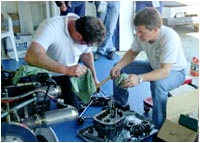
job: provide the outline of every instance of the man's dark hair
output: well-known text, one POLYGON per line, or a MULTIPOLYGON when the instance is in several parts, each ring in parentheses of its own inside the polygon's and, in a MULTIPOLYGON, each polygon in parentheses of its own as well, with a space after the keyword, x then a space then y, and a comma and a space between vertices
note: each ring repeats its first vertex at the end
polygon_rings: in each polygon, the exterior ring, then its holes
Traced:
POLYGON ((100 45, 103 41, 106 35, 106 32, 105 27, 102 21, 98 18, 91 16, 86 16, 82 17, 79 17, 81 18, 77 19, 75 26, 76 26, 76 30, 83 36, 83 40, 89 45, 91 45, 95 44, 100 45))
POLYGON ((134 24, 134 26, 144 25, 147 29, 151 30, 157 27, 160 28, 162 24, 162 18, 160 14, 157 9, 149 7, 147 7, 145 8, 136 14, 136 15, 133 22, 134 24))

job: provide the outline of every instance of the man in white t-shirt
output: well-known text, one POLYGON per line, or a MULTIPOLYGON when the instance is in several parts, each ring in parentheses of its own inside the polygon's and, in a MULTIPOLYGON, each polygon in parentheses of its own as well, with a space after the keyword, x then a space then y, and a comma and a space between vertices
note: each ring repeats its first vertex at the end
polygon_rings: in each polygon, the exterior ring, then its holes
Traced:
POLYGON ((185 57, 182 48, 181 41, 177 33, 172 29, 163 25, 162 24, 162 19, 160 13, 156 9, 148 7, 136 14, 134 18, 134 24, 136 32, 136 36, 131 46, 131 49, 127 51, 120 61, 111 69, 110 74, 113 79, 117 78, 121 73, 127 73, 129 76, 122 82, 121 87, 116 87, 114 83, 114 91, 113 95, 116 101, 116 105, 120 105, 124 107, 128 106, 128 99, 129 95, 127 89, 128 88, 136 86, 140 83, 147 81, 150 82, 150 88, 153 100, 153 121, 157 128, 159 129, 162 125, 166 117, 166 104, 168 96, 168 91, 169 91, 179 86, 184 82, 186 75, 185 70, 187 65, 185 57), (140 51, 144 51, 147 56, 149 61, 134 61, 136 57, 140 51))
POLYGON ((74 95, 73 91, 71 89, 71 83, 69 77, 71 76, 75 76, 79 77, 85 74, 87 70, 87 68, 91 69, 95 84, 98 84, 98 80, 96 76, 93 59, 92 48, 91 46, 95 44, 98 45, 104 40, 105 36, 105 28, 101 20, 95 17, 89 16, 85 16, 80 18, 77 14, 70 13, 66 16, 57 16, 43 21, 38 28, 35 34, 32 42, 26 54, 25 60, 30 64, 39 67, 46 69, 55 73, 53 77, 57 83, 61 86, 62 94, 62 98, 64 98, 65 103, 72 105, 78 108, 78 97, 74 95), (82 60, 83 64, 78 64, 79 58, 82 60))

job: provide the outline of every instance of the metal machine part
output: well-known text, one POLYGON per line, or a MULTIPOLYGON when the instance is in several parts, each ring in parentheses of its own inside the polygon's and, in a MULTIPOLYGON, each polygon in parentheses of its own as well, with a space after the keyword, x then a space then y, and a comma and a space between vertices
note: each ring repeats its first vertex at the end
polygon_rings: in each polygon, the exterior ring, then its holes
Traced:
POLYGON ((90 106, 104 106, 108 105, 108 103, 110 100, 110 98, 105 96, 101 97, 98 97, 98 94, 97 96, 93 96, 92 95, 91 100, 86 106, 85 108, 84 106, 84 109, 80 114, 77 121, 78 121, 79 124, 83 124, 85 119, 92 119, 92 117, 88 117, 84 116, 85 112, 87 111, 90 106))
MULTIPOLYGON (((19 95, 14 96, 10 96, 8 92, 9 89, 4 87, 2 90, 2 95, 4 95, 1 100, 4 102, 2 103, 7 102, 13 102, 19 100, 23 98, 25 98, 29 96, 32 96, 32 94, 36 94, 35 96, 41 97, 41 96, 43 97, 46 93, 47 86, 41 86, 43 87, 39 87, 34 89, 30 91, 28 91, 19 95)), ((61 90, 60 86, 55 86, 57 87, 50 86, 48 93, 48 95, 50 95, 56 97, 60 95, 61 95, 61 90)))
POLYGON ((37 140, 36 136, 34 134, 29 128, 24 125, 20 123, 12 122, 8 123, 2 123, 1 126, 1 141, 4 142, 36 142, 37 140))
POLYGON ((9 90, 10 86, 9 88, 3 87, 2 94, 1 103, 3 103, 2 105, 2 109, 3 111, 1 117, 2 118, 4 118, 6 116, 10 116, 10 119, 6 121, 10 121, 10 120, 19 122, 22 119, 33 115, 42 113, 50 110, 50 100, 59 104, 61 104, 64 102, 57 98, 60 94, 61 96, 61 91, 60 86, 48 85, 50 86, 44 86, 38 87, 30 91, 25 92, 21 94, 18 94, 14 96, 9 94, 8 90, 9 90), (45 97, 47 96, 48 98, 45 97), (15 118, 17 117, 18 119, 15 118), (47 90, 48 88, 48 92, 47 90))
POLYGON ((110 108, 112 109, 103 110, 101 113, 94 116, 93 121, 94 126, 95 130, 100 134, 97 135, 101 138, 102 138, 110 140, 115 140, 117 137, 121 132, 123 127, 123 122, 125 118, 124 113, 123 111, 117 108, 110 108))
MULTIPOLYGON (((58 86, 50 86, 49 91, 48 89, 48 94, 50 94, 52 96, 57 97, 61 95, 61 90, 60 86, 56 85, 58 86)), ((46 93, 47 87, 48 86, 42 86, 44 87, 40 87, 37 89, 44 90, 46 93)))
POLYGON ((93 141, 114 141, 116 140, 118 136, 121 132, 123 128, 123 123, 125 119, 124 113, 125 112, 117 108, 111 108, 109 109, 103 110, 103 111, 93 117, 93 126, 87 129, 89 130, 84 133, 84 136, 86 136, 92 139, 93 137, 93 141))
POLYGON ((78 135, 85 141, 94 142, 119 142, 144 141, 148 138, 152 136, 156 133, 157 133, 157 129, 154 128, 154 124, 147 120, 142 116, 133 111, 127 111, 125 112, 118 109, 115 113, 119 112, 117 116, 115 116, 117 118, 113 118, 113 112, 109 111, 109 108, 108 110, 104 110, 93 118, 93 125, 87 127, 78 131, 78 135))
POLYGON ((58 142, 58 139, 55 133, 51 127, 45 128, 37 128, 34 132, 26 126, 24 124, 13 122, 9 122, 11 123, 2 123, 1 130, 2 134, 1 135, 1 141, 4 142, 58 142))
POLYGON ((81 113, 78 118, 78 120, 77 120, 79 124, 83 124, 85 119, 86 118, 88 117, 83 116, 84 114, 90 106, 94 101, 95 100, 91 100, 89 103, 81 113))
POLYGON ((47 127, 49 128, 37 128, 34 133, 35 133, 36 139, 37 137, 38 142, 59 142, 59 141, 54 131, 51 127, 47 127))
POLYGON ((33 76, 25 78, 18 83, 14 85, 10 83, 9 77, 4 80, 5 84, 1 87, 1 96, 2 94, 1 101, 2 104, 1 109, 1 122, 2 124, 1 129, 2 133, 1 136, 1 140, 5 142, 34 142, 38 141, 45 142, 57 142, 58 140, 56 135, 50 127, 66 122, 70 123, 76 121, 78 117, 78 112, 76 108, 72 106, 64 104, 64 100, 57 97, 61 96, 61 90, 60 86, 56 84, 54 80, 50 78, 46 78, 42 79, 43 75, 41 76, 33 76), (61 104, 64 108, 55 110, 51 110, 50 105, 51 107, 51 101, 57 104, 61 104))
POLYGON ((23 124, 27 125, 29 128, 33 129, 41 127, 49 127, 58 124, 66 122, 74 121, 77 120, 78 116, 78 112, 76 108, 72 106, 68 105, 67 108, 60 109, 44 112, 44 114, 42 115, 36 115, 32 117, 25 118, 23 122, 23 124))

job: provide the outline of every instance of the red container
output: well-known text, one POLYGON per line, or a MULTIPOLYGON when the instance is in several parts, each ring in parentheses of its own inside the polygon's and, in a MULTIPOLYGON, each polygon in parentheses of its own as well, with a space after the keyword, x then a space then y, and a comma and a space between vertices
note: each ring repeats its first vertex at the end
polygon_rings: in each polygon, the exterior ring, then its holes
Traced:
POLYGON ((199 59, 197 57, 193 57, 192 62, 191 60, 191 65, 190 74, 193 76, 199 76, 199 59))

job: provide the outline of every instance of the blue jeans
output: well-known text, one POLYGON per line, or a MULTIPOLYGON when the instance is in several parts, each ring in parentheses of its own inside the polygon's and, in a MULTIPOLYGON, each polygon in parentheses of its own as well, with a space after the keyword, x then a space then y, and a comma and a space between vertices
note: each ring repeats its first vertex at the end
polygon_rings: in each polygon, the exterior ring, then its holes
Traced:
MULTIPOLYGON (((184 69, 180 71, 171 71, 168 77, 160 80, 154 81, 150 81, 150 87, 151 93, 153 100, 153 121, 157 128, 159 129, 162 125, 166 117, 166 105, 168 97, 168 91, 174 89, 179 86, 184 82, 186 75, 186 73, 184 69)), ((135 61, 133 62, 124 68, 122 69, 121 73, 134 74, 141 74, 145 73, 150 72, 153 70, 151 67, 149 62, 145 61, 135 61)), ((125 106, 129 103, 128 102, 129 94, 127 89, 120 88, 115 86, 114 82, 113 85, 113 96, 117 103, 118 102, 120 105, 125 106)))
POLYGON ((69 13, 74 13, 81 17, 84 16, 85 16, 85 1, 72 1, 71 4, 72 6, 69 8, 68 6, 67 11, 61 11, 61 15, 65 15, 69 13))
POLYGON ((112 38, 114 46, 116 51, 119 51, 119 29, 120 31, 119 26, 119 17, 117 23, 116 27, 114 31, 113 38, 112 38))
MULTIPOLYGON (((106 28, 106 37, 102 44, 98 47, 97 51, 102 54, 104 55, 106 52, 115 51, 115 48, 112 39, 114 32, 114 31, 116 27, 119 15, 120 5, 120 1, 111 1, 107 2, 107 7, 105 12, 103 13, 101 13, 97 12, 97 17, 101 18, 104 23, 104 24, 106 28)), ((100 1, 95 1, 96 8, 97 10, 100 4, 100 1)))
MULTIPOLYGON (((153 7, 152 1, 136 1, 136 13, 145 8, 146 7, 153 7)), ((160 7, 155 8, 161 13, 162 13, 163 4, 162 1, 159 1, 160 7)))

